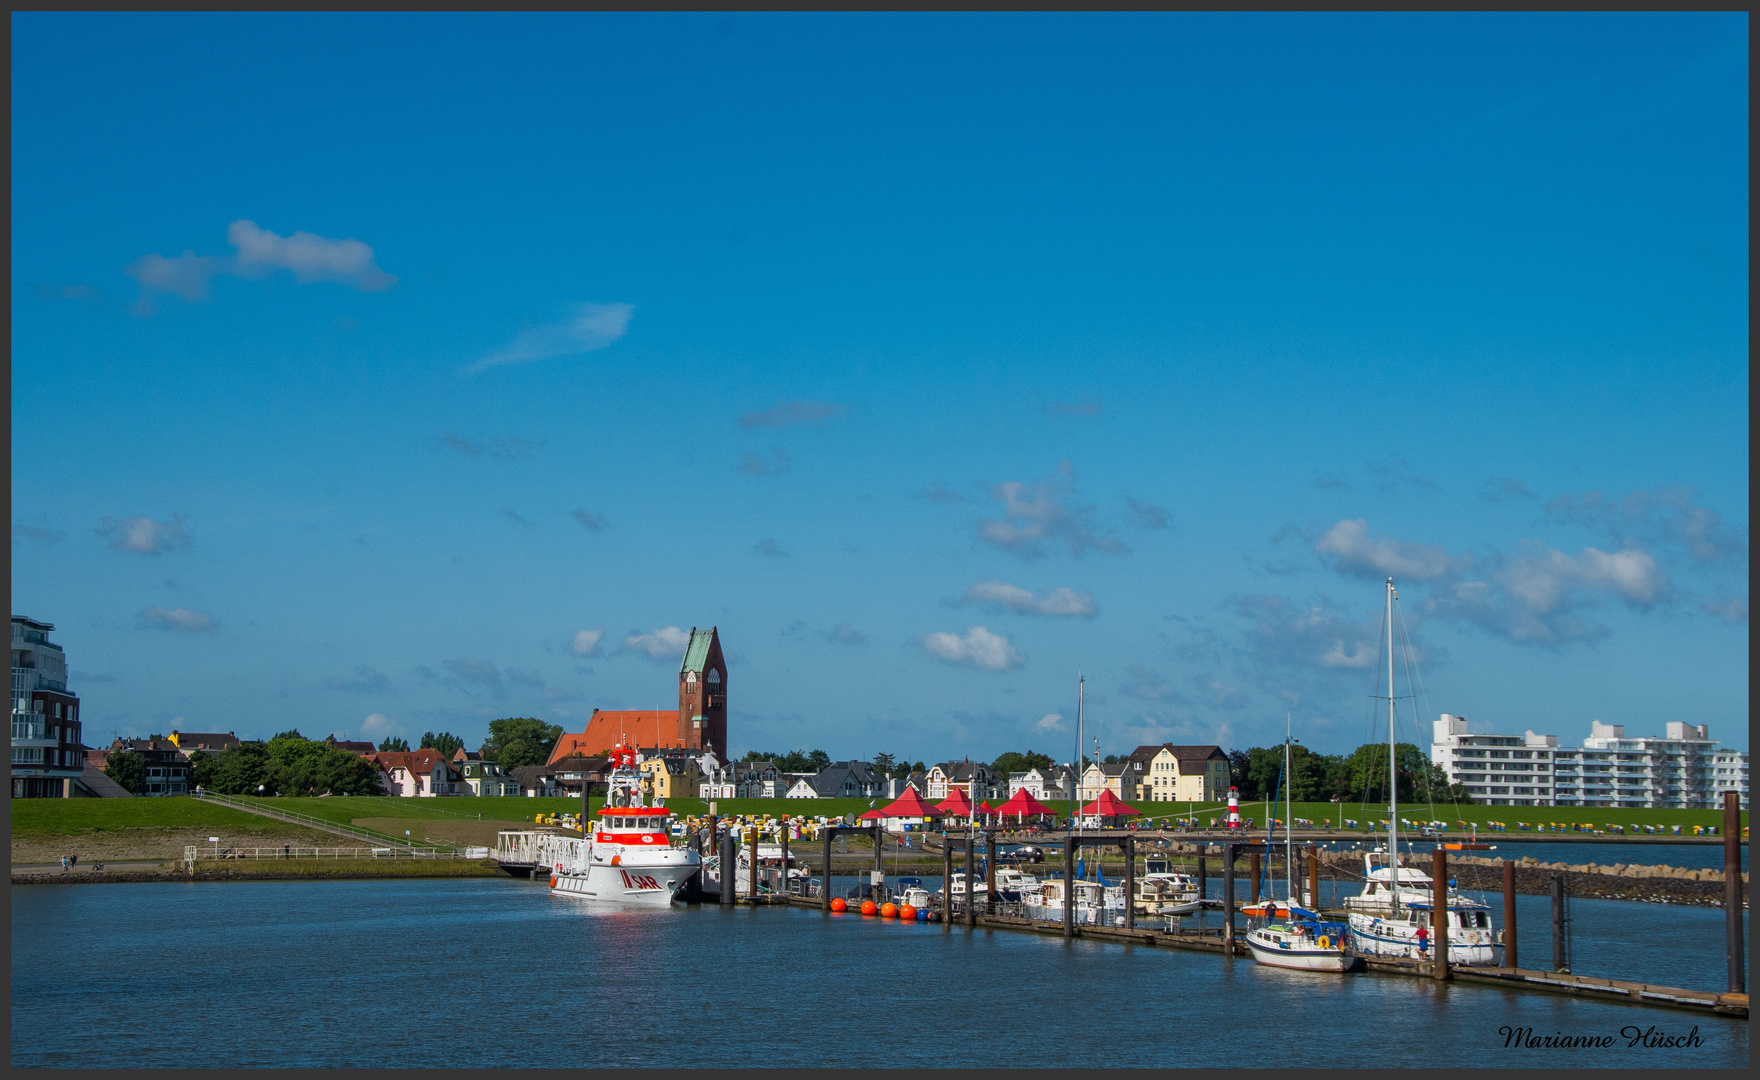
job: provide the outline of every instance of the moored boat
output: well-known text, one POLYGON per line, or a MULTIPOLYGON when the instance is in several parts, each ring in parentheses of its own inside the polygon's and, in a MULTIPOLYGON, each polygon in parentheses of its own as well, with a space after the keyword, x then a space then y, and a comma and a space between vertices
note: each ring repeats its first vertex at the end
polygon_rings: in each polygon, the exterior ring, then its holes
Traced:
POLYGON ((549 867, 551 895, 653 907, 668 907, 700 872, 701 858, 694 850, 673 846, 669 826, 673 813, 663 807, 643 805, 634 752, 623 745, 613 750, 606 805, 581 837, 545 836, 540 843, 549 867))

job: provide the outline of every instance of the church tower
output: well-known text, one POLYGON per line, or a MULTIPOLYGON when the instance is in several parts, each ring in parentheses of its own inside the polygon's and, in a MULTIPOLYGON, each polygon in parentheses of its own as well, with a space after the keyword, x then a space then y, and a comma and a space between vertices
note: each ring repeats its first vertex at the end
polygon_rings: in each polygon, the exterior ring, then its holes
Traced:
POLYGON ((712 627, 709 631, 692 630, 679 674, 678 737, 685 747, 696 750, 711 749, 724 762, 728 760, 726 725, 726 694, 727 674, 716 628, 712 627))

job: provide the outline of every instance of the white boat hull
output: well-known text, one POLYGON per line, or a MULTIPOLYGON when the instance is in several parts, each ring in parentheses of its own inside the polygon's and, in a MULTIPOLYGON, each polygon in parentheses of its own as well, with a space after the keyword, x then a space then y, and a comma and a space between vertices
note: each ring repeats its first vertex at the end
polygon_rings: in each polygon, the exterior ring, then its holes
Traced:
MULTIPOLYGON (((1363 914, 1352 914, 1349 918, 1352 951, 1360 955, 1429 961, 1433 956, 1433 938, 1426 926, 1426 941, 1421 949, 1417 935, 1418 925, 1410 921, 1385 919, 1363 914)), ((1450 926, 1449 963, 1467 966, 1496 964, 1495 948, 1488 930, 1462 930, 1450 926)))
POLYGON ((1352 969, 1358 961, 1340 948, 1320 949, 1316 947, 1302 948, 1287 944, 1262 942, 1249 933, 1247 942, 1256 962, 1264 965, 1296 970, 1326 972, 1344 972, 1352 969))
POLYGON ((611 865, 592 865, 583 872, 552 870, 551 895, 650 907, 669 907, 697 868, 680 862, 650 866, 611 865))

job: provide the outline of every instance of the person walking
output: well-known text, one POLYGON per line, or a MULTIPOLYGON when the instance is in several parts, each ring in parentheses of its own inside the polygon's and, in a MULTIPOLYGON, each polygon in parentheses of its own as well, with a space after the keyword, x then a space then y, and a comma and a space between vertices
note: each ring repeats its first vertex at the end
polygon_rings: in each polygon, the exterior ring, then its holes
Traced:
POLYGON ((65 855, 60 858, 60 866, 64 873, 68 870, 69 866, 68 857, 65 855))

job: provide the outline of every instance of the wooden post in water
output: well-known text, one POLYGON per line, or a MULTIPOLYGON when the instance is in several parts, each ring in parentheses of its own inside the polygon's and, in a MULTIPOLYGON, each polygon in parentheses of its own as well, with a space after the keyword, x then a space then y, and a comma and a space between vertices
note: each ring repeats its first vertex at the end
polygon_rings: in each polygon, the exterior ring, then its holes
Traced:
POLYGON ((1125 875, 1125 926, 1127 930, 1134 929, 1134 915, 1136 870, 1135 839, 1134 835, 1127 835, 1124 840, 1123 848, 1126 862, 1125 875))
POLYGON ((996 887, 995 883, 996 851, 996 837, 993 829, 985 829, 986 843, 986 868, 987 876, 986 909, 987 913, 994 913, 996 908, 996 887))
POLYGON ((779 835, 781 850, 781 884, 782 892, 785 898, 791 894, 789 872, 789 826, 786 820, 779 825, 779 835))
POLYGON ((822 911, 826 914, 830 914, 830 902, 832 897, 831 874, 832 839, 835 829, 827 827, 824 834, 823 857, 824 861, 821 879, 821 903, 822 911))
POLYGON ((1511 860, 1502 860, 1503 903, 1504 913, 1504 967, 1509 970, 1519 967, 1518 959, 1515 878, 1515 863, 1511 860))
POLYGON ((1207 899, 1207 858, 1201 854, 1197 858, 1197 886, 1198 900, 1207 899))
POLYGON ((1552 885, 1551 905, 1553 952, 1553 971, 1568 972, 1565 954, 1564 896, 1565 878, 1561 875, 1553 878, 1552 885))
MULTIPOLYGON (((884 833, 881 823, 877 820, 872 827, 875 847, 875 869, 884 879, 883 848, 884 833)), ((880 897, 876 894, 875 903, 880 903, 880 897)))
POLYGON ((1448 875, 1446 851, 1439 843, 1433 852, 1432 937, 1434 977, 1439 980, 1449 979, 1448 960, 1448 875))
POLYGON ((976 913, 974 900, 975 870, 975 835, 969 826, 965 840, 965 858, 964 889, 965 921, 968 929, 976 926, 976 913))
POLYGON ((1233 955, 1235 932, 1235 864, 1237 857, 1237 845, 1230 843, 1224 845, 1224 866, 1223 899, 1225 911, 1224 934, 1225 950, 1229 955, 1233 955))
POLYGON ((1725 876, 1726 937, 1727 944, 1729 993, 1745 993, 1745 982, 1742 913, 1742 898, 1743 886, 1740 869, 1740 825, 1738 792, 1729 791, 1724 794, 1723 821, 1725 876))
POLYGON ((730 831, 721 834, 720 857, 719 904, 731 906, 735 903, 735 875, 737 871, 737 859, 734 834, 730 831))
POLYGON ((952 855, 951 838, 943 831, 944 862, 943 887, 942 891, 943 901, 942 924, 944 933, 951 933, 953 891, 951 882, 952 868, 952 855))
POLYGON ((1064 906, 1063 919, 1064 935, 1065 939, 1073 937, 1074 920, 1075 872, 1075 844, 1073 835, 1068 835, 1065 842, 1064 853, 1064 869, 1063 900, 1064 906))
POLYGON ((1318 845, 1310 844, 1308 854, 1309 865, 1308 870, 1309 888, 1308 905, 1317 912, 1320 908, 1319 891, 1319 870, 1320 866, 1318 845))
POLYGON ((1249 868, 1251 876, 1250 887, 1250 903, 1257 904, 1260 898, 1261 854, 1255 850, 1249 854, 1249 868))
POLYGON ((750 831, 751 839, 751 848, 749 854, 749 870, 748 893, 749 901, 755 906, 758 900, 759 840, 759 826, 754 823, 750 831))

